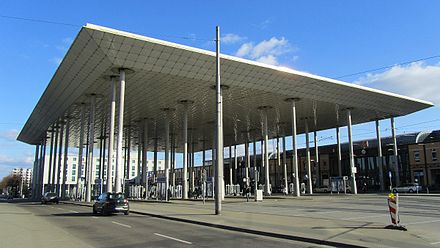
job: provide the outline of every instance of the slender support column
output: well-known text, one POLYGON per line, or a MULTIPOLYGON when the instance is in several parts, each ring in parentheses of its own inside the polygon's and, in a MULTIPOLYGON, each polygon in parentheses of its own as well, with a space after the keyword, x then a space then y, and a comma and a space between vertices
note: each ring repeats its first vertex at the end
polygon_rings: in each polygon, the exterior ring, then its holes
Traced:
POLYGON ((183 199, 188 199, 188 110, 186 104, 184 108, 183 119, 183 161, 182 190, 182 195, 183 199))
POLYGON ((312 185, 311 163, 310 152, 310 146, 309 133, 308 120, 306 117, 305 122, 305 126, 306 144, 306 148, 307 166, 307 186, 308 192, 309 194, 313 194, 312 185))
POLYGON ((40 184, 38 196, 42 196, 44 192, 45 194, 45 186, 44 182, 45 172, 46 156, 47 144, 47 138, 44 138, 43 143, 44 148, 43 149, 42 158, 40 161, 40 176, 39 180, 40 184))
POLYGON ((222 207, 221 203, 223 195, 223 125, 222 102, 222 93, 220 77, 220 29, 217 25, 216 36, 216 104, 216 142, 216 156, 215 179, 215 214, 217 215, 221 214, 222 207))
POLYGON ((352 133, 352 125, 351 110, 349 109, 347 109, 347 118, 348 128, 349 148, 349 152, 350 164, 351 174, 353 193, 356 194, 357 194, 357 188, 355 174, 356 176, 356 170, 354 160, 353 146, 352 133))
POLYGON ((169 190, 169 170, 171 165, 170 160, 170 125, 168 113, 166 113, 165 118, 165 124, 164 122, 165 128, 165 182, 166 180, 165 187, 165 198, 168 202, 169 198, 168 192, 169 190))
POLYGON ((64 154, 63 169, 64 167, 63 174, 61 198, 62 196, 63 200, 66 196, 67 187, 66 182, 67 182, 68 166, 68 159, 69 145, 70 125, 70 113, 68 113, 66 120, 66 130, 65 137, 64 154))
POLYGON ((321 184, 321 175, 320 170, 319 153, 318 140, 317 135, 317 131, 314 131, 314 139, 315 161, 316 166, 317 170, 316 173, 317 177, 317 181, 316 183, 319 187, 321 184))
POLYGON ((256 142, 254 137, 253 144, 253 159, 254 175, 254 181, 255 179, 255 171, 257 171, 257 161, 256 146, 256 142))
POLYGON ((36 199, 36 194, 37 182, 36 184, 38 173, 37 174, 38 168, 38 166, 40 146, 39 144, 35 146, 35 154, 33 166, 32 175, 32 182, 31 186, 32 188, 31 192, 32 196, 32 199, 36 199))
MULTIPOLYGON (((52 170, 53 164, 53 157, 55 132, 55 125, 52 125, 51 136, 50 142, 49 157, 49 164, 48 173, 46 190, 50 191, 51 187, 52 170)), ((44 189, 42 193, 45 193, 44 189)), ((44 185, 44 180, 43 183, 44 185)))
POLYGON ((129 179, 131 178, 132 173, 131 156, 131 126, 127 126, 127 154, 126 158, 127 162, 127 167, 126 174, 127 172, 126 178, 129 179))
POLYGON ((107 170, 107 174, 106 191, 108 192, 112 192, 113 190, 113 166, 114 148, 114 144, 115 122, 116 100, 116 84, 115 77, 111 76, 111 92, 110 107, 109 120, 110 118, 109 125, 109 138, 108 149, 107 170))
POLYGON ((238 183, 237 180, 237 176, 238 162, 237 147, 238 146, 234 145, 234 168, 233 172, 234 176, 234 182, 231 184, 238 183))
POLYGON ((158 139, 156 135, 156 138, 154 140, 154 144, 153 161, 153 182, 156 182, 157 180, 157 176, 158 160, 157 154, 158 152, 158 139))
POLYGON ((286 150, 286 143, 285 136, 282 137, 283 155, 283 172, 285 189, 285 193, 286 195, 289 194, 288 179, 287 167, 286 150))
POLYGON ((232 146, 233 145, 229 146, 229 184, 232 185, 233 185, 233 167, 232 150, 232 146))
POLYGON ((85 109, 86 105, 83 103, 81 104, 80 117, 80 132, 78 154, 78 158, 77 177, 76 196, 77 200, 81 199, 81 193, 80 189, 81 183, 81 176, 83 168, 83 155, 84 139, 85 119, 85 109))
POLYGON ((99 183, 99 189, 98 187, 97 189, 95 185, 95 193, 96 192, 98 193, 93 195, 99 195, 102 193, 103 185, 103 165, 104 161, 103 152, 103 146, 104 142, 103 138, 105 133, 104 128, 104 122, 101 123, 100 135, 98 138, 100 142, 99 143, 99 177, 98 175, 99 183))
POLYGON ((53 163, 52 172, 51 185, 50 189, 53 193, 55 191, 56 187, 56 180, 57 162, 57 153, 58 145, 59 129, 58 122, 57 124, 55 133, 54 146, 53 163))
POLYGON ((246 141, 245 144, 245 173, 246 183, 246 187, 249 187, 249 172, 250 162, 249 145, 248 141, 246 141))
POLYGON ((376 132, 378 145, 377 143, 378 150, 377 163, 379 170, 380 191, 384 191, 384 186, 383 169, 382 146, 381 142, 380 125, 380 121, 378 120, 375 121, 376 127, 376 132))
POLYGON ((202 142, 203 149, 202 154, 202 169, 205 170, 206 154, 206 142, 205 138, 202 142))
POLYGON ((94 131, 95 109, 96 95, 92 94, 90 97, 90 107, 89 126, 89 130, 88 151, 88 161, 86 169, 86 202, 91 202, 91 194, 92 188, 93 174, 92 176, 94 165, 94 159, 93 155, 94 145, 94 131))
POLYGON ((105 173, 104 173, 106 169, 105 165, 106 151, 107 138, 106 131, 107 122, 105 120, 104 123, 102 130, 102 134, 101 139, 102 137, 102 144, 101 142, 102 148, 102 160, 100 163, 100 195, 105 190, 104 186, 105 182, 105 173))
POLYGON ((392 131, 393 147, 393 154, 395 158, 395 170, 396 186, 399 186, 400 184, 400 173, 399 162, 398 153, 397 140, 396 136, 395 125, 394 117, 391 117, 391 127, 392 131))
POLYGON ((313 101, 313 107, 314 125, 314 144, 315 154, 316 176, 317 180, 316 181, 317 186, 320 186, 321 184, 321 175, 320 168, 319 153, 319 149, 317 135, 317 102, 315 101, 313 101))
MULTIPOLYGON (((275 177, 276 181, 275 185, 278 183, 276 182, 280 179, 277 178, 278 172, 281 168, 281 159, 280 144, 279 137, 277 137, 276 139, 276 143, 277 151, 276 149, 277 155, 277 160, 276 169, 275 171, 276 175, 275 177)), ((283 181, 284 186, 285 188, 285 185, 283 181)))
POLYGON ((342 175, 342 160, 341 149, 340 136, 340 132, 339 109, 339 105, 336 104, 335 106, 336 120, 337 124, 336 129, 337 149, 338 167, 338 176, 341 177, 342 175))
POLYGON ((122 192, 122 183, 123 177, 122 173, 123 165, 123 160, 122 156, 123 152, 123 127, 125 95, 125 71, 122 69, 119 70, 120 74, 119 80, 120 86, 119 98, 118 121, 118 128, 117 135, 118 133, 117 144, 116 158, 115 189, 116 192, 122 192))
POLYGON ((148 174, 147 162, 148 160, 147 155, 148 135, 148 120, 146 119, 144 119, 143 125, 143 132, 142 147, 143 151, 142 160, 142 182, 145 189, 145 199, 148 199, 149 186, 148 177, 147 172, 148 174))
POLYGON ((266 195, 270 195, 271 194, 270 179, 269 161, 268 150, 268 122, 267 113, 268 112, 264 111, 264 136, 264 158, 266 167, 265 170, 265 193, 266 195))
POLYGON ((292 121, 291 119, 292 125, 292 166, 293 166, 292 170, 294 174, 293 178, 295 181, 295 193, 298 198, 300 195, 300 189, 299 180, 300 176, 299 173, 298 168, 297 141, 297 130, 296 109, 296 103, 297 99, 288 99, 286 100, 291 102, 292 114, 292 121))
POLYGON ((342 157, 341 150, 340 133, 340 128, 338 125, 336 128, 337 150, 338 164, 338 174, 341 178, 342 174, 342 157))
POLYGON ((45 142, 41 141, 38 155, 38 159, 36 165, 35 164, 36 169, 37 170, 32 173, 35 173, 35 190, 33 194, 33 199, 35 200, 39 200, 39 198, 41 195, 40 191, 41 187, 40 180, 42 168, 41 167, 41 160, 44 160, 44 157, 42 156, 44 147, 44 143, 45 142))
MULTIPOLYGON (((194 192, 195 190, 195 149, 194 144, 196 143, 192 142, 191 143, 191 191, 194 192)), ((191 140, 192 141, 192 137, 191 140)))
POLYGON ((61 189, 60 191, 61 183, 61 174, 63 165, 62 162, 62 154, 63 148, 62 150, 64 131, 64 120, 61 120, 60 125, 59 144, 58 158, 58 162, 56 178, 56 192, 58 197, 61 197, 61 189))
POLYGON ((137 137, 138 135, 137 148, 137 163, 136 176, 139 176, 141 183, 142 181, 142 128, 139 124, 138 129, 137 137))
POLYGON ((265 161, 264 157, 265 158, 264 154, 265 154, 264 144, 264 140, 262 139, 260 142, 261 158, 260 173, 260 178, 262 182, 262 178, 264 178, 265 170, 265 161))

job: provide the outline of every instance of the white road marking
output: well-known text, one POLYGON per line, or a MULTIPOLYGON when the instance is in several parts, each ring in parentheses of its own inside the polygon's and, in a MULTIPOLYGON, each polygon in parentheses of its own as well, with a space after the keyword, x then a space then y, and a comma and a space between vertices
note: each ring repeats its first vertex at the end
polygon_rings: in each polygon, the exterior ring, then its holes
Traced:
POLYGON ((192 244, 191 242, 175 238, 165 235, 157 233, 154 233, 155 235, 166 238, 180 242, 187 244, 192 244))
POLYGON ((129 228, 133 228, 129 225, 123 224, 118 222, 112 221, 112 223, 122 226, 129 228))
POLYGON ((405 225, 411 225, 422 224, 431 223, 440 222, 440 220, 432 220, 428 221, 415 222, 409 223, 405 223, 405 225))
POLYGON ((75 213, 80 213, 78 212, 73 210, 69 210, 70 212, 75 213))
POLYGON ((91 217, 97 219, 99 218, 95 216, 94 216, 91 217))
POLYGON ((59 208, 57 207, 58 210, 65 210, 63 208, 59 208))
POLYGON ((433 245, 440 244, 440 241, 431 243, 429 244, 433 245))

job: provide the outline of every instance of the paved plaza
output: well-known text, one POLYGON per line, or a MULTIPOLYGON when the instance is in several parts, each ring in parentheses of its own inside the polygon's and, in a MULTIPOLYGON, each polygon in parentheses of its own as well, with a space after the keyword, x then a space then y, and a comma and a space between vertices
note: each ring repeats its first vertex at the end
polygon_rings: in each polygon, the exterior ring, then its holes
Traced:
POLYGON ((432 195, 400 195, 400 211, 401 223, 408 228, 407 232, 392 230, 387 230, 383 228, 391 222, 387 207, 387 195, 340 195, 323 195, 305 196, 301 198, 283 197, 275 197, 259 202, 247 202, 242 198, 226 198, 223 207, 223 213, 220 217, 213 214, 213 201, 208 201, 204 204, 200 201, 185 201, 177 200, 170 203, 158 202, 131 202, 131 208, 133 212, 145 213, 174 220, 181 220, 187 222, 233 230, 264 235, 286 239, 333 246, 346 244, 370 247, 378 246, 395 247, 425 247, 440 246, 440 238, 437 233, 440 228, 440 197, 432 195))

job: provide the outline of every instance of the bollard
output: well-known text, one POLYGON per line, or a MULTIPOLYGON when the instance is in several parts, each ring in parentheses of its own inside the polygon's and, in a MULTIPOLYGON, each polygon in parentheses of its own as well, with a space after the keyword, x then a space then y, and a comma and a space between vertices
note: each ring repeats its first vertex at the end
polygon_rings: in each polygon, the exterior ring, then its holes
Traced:
POLYGON ((391 229, 398 230, 407 231, 406 227, 405 227, 401 225, 400 224, 399 208, 398 193, 395 194, 391 193, 390 193, 387 200, 389 210, 390 214, 391 222, 392 224, 385 227, 385 229, 391 229))

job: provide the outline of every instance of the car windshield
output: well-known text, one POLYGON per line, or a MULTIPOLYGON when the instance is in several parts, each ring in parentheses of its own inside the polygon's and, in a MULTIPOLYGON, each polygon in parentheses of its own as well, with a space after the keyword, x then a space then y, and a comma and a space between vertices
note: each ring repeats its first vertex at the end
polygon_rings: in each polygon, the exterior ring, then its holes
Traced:
POLYGON ((120 193, 111 193, 108 195, 108 199, 111 200, 123 200, 125 199, 124 194, 120 193))

